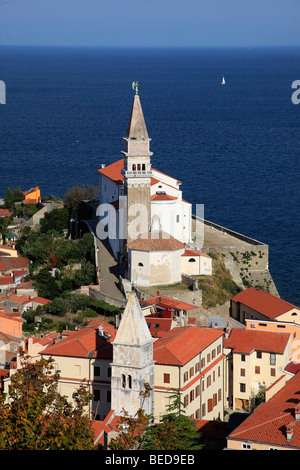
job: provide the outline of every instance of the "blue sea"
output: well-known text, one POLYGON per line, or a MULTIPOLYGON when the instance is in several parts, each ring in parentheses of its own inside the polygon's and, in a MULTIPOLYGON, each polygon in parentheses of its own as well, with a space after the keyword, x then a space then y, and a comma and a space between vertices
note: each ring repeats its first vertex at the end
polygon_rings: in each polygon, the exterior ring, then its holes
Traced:
POLYGON ((183 197, 194 205, 204 204, 206 219, 252 237, 269 245, 270 255, 269 267, 281 297, 300 306, 299 254, 299 235, 300 231, 299 198, 300 106, 292 103, 292 82, 300 79, 300 48, 118 49, 86 48, 0 47, 0 79, 6 83, 6 105, 0 105, 0 159, 1 165, 0 196, 4 197, 8 186, 12 189, 19 186, 24 190, 39 184, 43 195, 52 194, 63 197, 66 191, 78 183, 98 185, 97 171, 101 163, 110 164, 120 158, 133 98, 132 81, 140 82, 139 92, 153 152, 152 166, 182 181, 183 197), (220 86, 223 73, 227 84, 220 86))

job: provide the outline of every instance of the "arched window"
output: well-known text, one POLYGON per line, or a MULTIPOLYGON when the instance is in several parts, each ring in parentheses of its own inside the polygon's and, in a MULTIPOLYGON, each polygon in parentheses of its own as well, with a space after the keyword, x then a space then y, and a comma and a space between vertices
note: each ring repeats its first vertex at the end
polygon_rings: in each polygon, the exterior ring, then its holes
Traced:
POLYGON ((132 379, 131 375, 128 375, 128 388, 131 389, 132 389, 132 379))
POLYGON ((122 374, 122 387, 125 388, 126 388, 126 378, 125 374, 122 374))
POLYGON ((136 170, 136 166, 134 163, 132 166, 132 171, 135 171, 136 170))
POLYGON ((139 262, 138 265, 139 267, 143 267, 144 266, 143 263, 139 262))
POLYGON ((137 166, 137 170, 140 171, 141 169, 141 165, 139 163, 137 166))
POLYGON ((142 171, 145 171, 146 169, 145 164, 142 164, 142 171))
POLYGON ((197 261, 193 258, 191 258, 187 261, 190 262, 195 262, 197 261))

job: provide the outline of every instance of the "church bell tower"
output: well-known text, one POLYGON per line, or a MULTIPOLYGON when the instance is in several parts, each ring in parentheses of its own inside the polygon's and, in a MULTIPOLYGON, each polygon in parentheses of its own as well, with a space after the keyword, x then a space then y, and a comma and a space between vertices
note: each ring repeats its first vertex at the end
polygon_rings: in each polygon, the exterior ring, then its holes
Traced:
POLYGON ((124 167, 122 171, 124 178, 124 193, 127 198, 127 238, 126 242, 129 243, 134 240, 141 234, 149 231, 151 220, 151 207, 150 188, 152 172, 151 167, 151 160, 150 143, 141 105, 140 98, 138 94, 138 83, 134 81, 133 88, 135 91, 131 112, 126 134, 124 138, 125 144, 125 149, 122 153, 124 154, 124 167))

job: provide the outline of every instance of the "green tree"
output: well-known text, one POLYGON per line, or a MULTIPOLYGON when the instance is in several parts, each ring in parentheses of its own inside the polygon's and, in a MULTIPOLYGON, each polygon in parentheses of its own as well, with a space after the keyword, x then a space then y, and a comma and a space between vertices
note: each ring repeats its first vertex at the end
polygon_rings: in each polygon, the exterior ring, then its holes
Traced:
POLYGON ((12 192, 12 196, 13 202, 19 202, 23 201, 24 197, 23 193, 20 187, 16 188, 14 188, 12 192))
POLYGON ((8 186, 6 193, 6 195, 4 199, 5 204, 4 204, 6 208, 12 212, 14 211, 14 201, 13 194, 10 188, 8 186))
POLYGON ((200 450, 204 447, 198 443, 200 436, 197 430, 196 422, 185 415, 184 405, 180 399, 180 393, 178 390, 174 390, 174 394, 169 397, 173 400, 167 408, 167 413, 162 417, 161 422, 153 426, 147 428, 147 432, 143 446, 143 450, 168 450, 166 451, 175 450, 200 450))
POLYGON ((94 240, 94 235, 91 233, 85 233, 82 237, 78 242, 78 248, 83 258, 87 261, 94 263, 95 259, 94 240))
POLYGON ((38 291, 38 295, 47 299, 52 300, 60 294, 60 290, 58 285, 54 278, 47 269, 43 269, 35 276, 34 277, 34 285, 37 289, 38 291))
POLYGON ((0 231, 2 235, 3 243, 5 246, 6 242, 6 235, 7 229, 10 223, 11 223, 11 219, 8 217, 1 217, 0 220, 0 231))
POLYGON ((58 392, 59 373, 54 371, 52 358, 47 360, 43 358, 33 364, 29 364, 29 358, 21 352, 22 368, 18 370, 12 375, 8 396, 0 393, 0 449, 5 450, 89 450, 93 449, 93 434, 90 421, 86 415, 85 408, 89 403, 91 396, 84 387, 80 387, 73 395, 72 403, 58 392))
POLYGON ((86 200, 94 200, 98 193, 98 186, 80 184, 82 185, 77 185, 69 189, 64 196, 64 207, 71 211, 77 211, 79 207, 81 201, 86 200))
POLYGON ((65 208, 58 208, 54 209, 48 213, 45 213, 45 217, 40 221, 41 227, 41 232, 46 233, 51 230, 55 230, 55 231, 60 233, 64 230, 69 228, 69 211, 65 208))
POLYGON ((74 277, 73 283, 76 288, 81 287, 79 286, 91 285, 95 283, 95 277, 96 271, 95 267, 91 262, 90 264, 89 262, 82 265, 81 269, 76 271, 74 277))

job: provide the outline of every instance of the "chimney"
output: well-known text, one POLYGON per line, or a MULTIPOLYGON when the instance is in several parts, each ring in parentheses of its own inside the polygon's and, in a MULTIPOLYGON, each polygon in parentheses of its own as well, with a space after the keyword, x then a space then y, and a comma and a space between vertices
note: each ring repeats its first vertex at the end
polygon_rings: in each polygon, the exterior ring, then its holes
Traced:
POLYGON ((230 325, 227 325, 225 329, 225 339, 228 339, 230 335, 231 331, 231 329, 230 325))
POLYGON ((98 332, 99 336, 103 336, 103 325, 99 325, 98 330, 98 332))
POLYGON ((300 405, 297 405, 295 409, 295 421, 298 422, 300 421, 300 405))
POLYGON ((286 438, 289 443, 292 440, 293 436, 293 425, 294 423, 292 422, 290 423, 286 426, 286 438))

